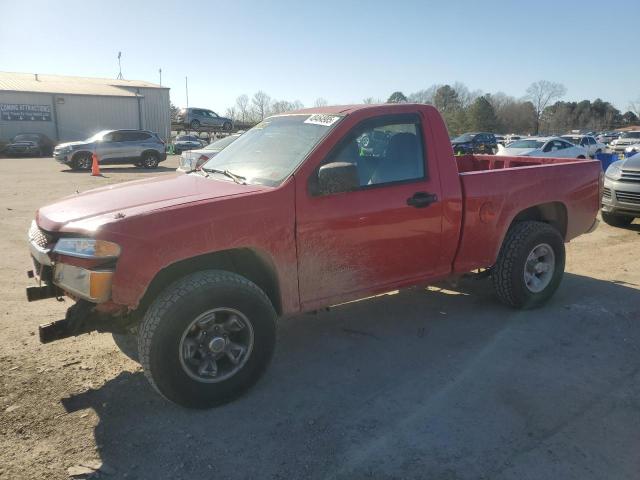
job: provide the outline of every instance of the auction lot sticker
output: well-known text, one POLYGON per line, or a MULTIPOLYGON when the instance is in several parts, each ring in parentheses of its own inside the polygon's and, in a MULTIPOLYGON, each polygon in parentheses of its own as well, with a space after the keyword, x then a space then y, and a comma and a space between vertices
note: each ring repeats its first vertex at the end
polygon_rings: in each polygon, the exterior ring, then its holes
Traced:
POLYGON ((304 121, 304 123, 311 124, 321 125, 326 126, 331 126, 342 117, 339 116, 323 114, 314 114, 304 121))
POLYGON ((6 121, 51 121, 51 105, 12 104, 0 103, 0 119, 6 121))

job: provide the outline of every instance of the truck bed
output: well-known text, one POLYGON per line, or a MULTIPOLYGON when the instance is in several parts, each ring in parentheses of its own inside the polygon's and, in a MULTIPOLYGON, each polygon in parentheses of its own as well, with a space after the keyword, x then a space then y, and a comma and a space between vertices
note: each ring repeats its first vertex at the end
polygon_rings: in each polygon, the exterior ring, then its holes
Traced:
POLYGON ((528 206, 540 206, 556 214, 558 224, 563 226, 562 233, 566 242, 590 230, 600 205, 599 187, 602 170, 598 160, 585 159, 492 156, 488 155, 465 155, 456 158, 462 192, 463 212, 462 230, 453 271, 462 272, 492 265, 496 258, 506 232, 513 219, 528 206))
POLYGON ((465 155, 461 156, 455 156, 459 173, 476 172, 490 170, 496 170, 512 168, 537 166, 542 165, 566 163, 585 162, 585 159, 558 158, 546 157, 518 157, 487 155, 465 155))

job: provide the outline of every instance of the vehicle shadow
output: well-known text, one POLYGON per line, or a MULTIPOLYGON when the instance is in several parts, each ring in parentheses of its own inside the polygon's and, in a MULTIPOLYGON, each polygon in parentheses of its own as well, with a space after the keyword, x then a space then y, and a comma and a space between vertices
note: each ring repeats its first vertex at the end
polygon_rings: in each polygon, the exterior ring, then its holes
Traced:
POLYGON ((94 430, 99 456, 119 477, 138 478, 438 478, 457 479, 496 478, 637 478, 640 408, 640 290, 622 282, 608 282, 567 273, 559 292, 546 307, 531 311, 514 311, 497 304, 488 281, 464 279, 455 288, 444 286, 410 290, 340 306, 317 315, 304 315, 281 320, 277 352, 268 373, 246 396, 228 405, 208 411, 190 411, 165 402, 149 387, 142 373, 123 372, 99 388, 61 400, 68 411, 93 408, 101 420, 94 430))
MULTIPOLYGON (((148 169, 141 167, 137 167, 125 165, 120 167, 104 166, 100 166, 100 172, 103 173, 150 173, 175 172, 176 170, 175 168, 160 166, 152 169, 148 169)), ((78 174, 89 174, 92 172, 89 170, 80 170, 64 169, 59 171, 63 173, 78 174)))

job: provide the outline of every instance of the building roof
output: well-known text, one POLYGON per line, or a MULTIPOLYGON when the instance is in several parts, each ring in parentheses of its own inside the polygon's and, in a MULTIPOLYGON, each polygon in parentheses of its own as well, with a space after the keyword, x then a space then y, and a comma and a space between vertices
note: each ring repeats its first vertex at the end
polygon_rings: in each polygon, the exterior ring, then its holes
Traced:
POLYGON ((0 91, 34 92, 45 93, 110 96, 136 97, 136 93, 128 89, 139 87, 164 89, 168 88, 153 83, 137 80, 123 80, 100 78, 67 76, 57 75, 26 73, 0 72, 0 91))

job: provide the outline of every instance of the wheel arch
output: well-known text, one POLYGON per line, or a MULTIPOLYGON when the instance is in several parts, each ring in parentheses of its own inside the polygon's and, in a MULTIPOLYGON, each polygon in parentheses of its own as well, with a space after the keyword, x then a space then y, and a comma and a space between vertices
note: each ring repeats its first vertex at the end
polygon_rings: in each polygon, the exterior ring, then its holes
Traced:
POLYGON ((75 161, 81 155, 93 155, 94 152, 89 150, 83 149, 84 150, 79 150, 73 153, 71 159, 73 161, 75 161))
POLYGON ((515 224, 524 221, 540 221, 548 224, 558 230, 562 237, 566 239, 568 220, 567 209, 563 202, 550 202, 529 207, 515 215, 507 231, 515 224))
POLYGON ((209 270, 221 270, 235 273, 244 277, 251 281, 264 291, 278 314, 282 314, 282 305, 279 282, 275 267, 271 259, 264 253, 252 248, 238 248, 204 254, 181 260, 169 265, 158 272, 150 283, 139 303, 138 311, 144 312, 158 295, 169 285, 180 278, 195 272, 209 270))
POLYGON ((154 155, 155 157, 160 158, 160 155, 158 151, 154 149, 146 149, 141 153, 140 158, 142 159, 145 155, 150 154, 154 155))

